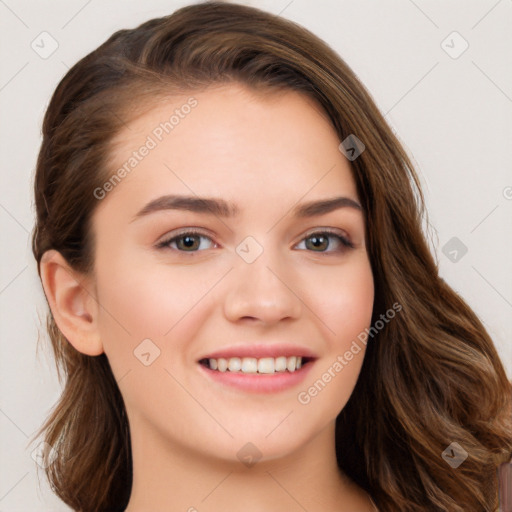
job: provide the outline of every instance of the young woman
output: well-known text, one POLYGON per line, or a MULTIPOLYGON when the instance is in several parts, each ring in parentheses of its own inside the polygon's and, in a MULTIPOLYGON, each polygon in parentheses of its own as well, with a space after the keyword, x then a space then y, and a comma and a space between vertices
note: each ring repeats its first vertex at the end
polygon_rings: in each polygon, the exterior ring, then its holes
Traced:
POLYGON ((35 180, 37 217, 32 246, 49 306, 48 330, 64 388, 60 401, 40 431, 48 444, 46 473, 56 494, 76 511, 348 511, 492 511, 498 507, 497 468, 512 457, 511 387, 490 336, 465 302, 441 279, 422 230, 423 198, 412 164, 356 75, 334 51, 303 27, 256 9, 231 3, 213 2, 189 6, 130 30, 121 30, 75 65, 58 85, 46 112, 35 180))

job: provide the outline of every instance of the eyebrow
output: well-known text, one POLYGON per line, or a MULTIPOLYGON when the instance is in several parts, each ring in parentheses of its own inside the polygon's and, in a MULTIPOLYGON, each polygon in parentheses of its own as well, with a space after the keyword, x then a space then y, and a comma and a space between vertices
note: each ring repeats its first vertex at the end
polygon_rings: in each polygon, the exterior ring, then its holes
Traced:
MULTIPOLYGON (((133 218, 131 222, 155 212, 170 210, 179 210, 200 213, 210 214, 225 218, 231 218, 240 215, 240 210, 236 204, 222 199, 214 198, 191 196, 169 195, 164 195, 153 200, 146 204, 133 218)), ((362 211, 361 205, 356 201, 348 197, 341 196, 322 200, 312 201, 301 204, 294 208, 292 213, 295 217, 302 218, 312 217, 328 213, 341 208, 351 208, 357 210, 362 211)))

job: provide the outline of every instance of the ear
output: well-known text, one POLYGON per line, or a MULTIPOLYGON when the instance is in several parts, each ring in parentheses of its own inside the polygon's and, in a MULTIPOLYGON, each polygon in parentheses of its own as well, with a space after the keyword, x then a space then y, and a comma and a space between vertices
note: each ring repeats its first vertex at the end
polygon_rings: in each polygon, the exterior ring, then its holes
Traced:
POLYGON ((98 316, 99 306, 95 297, 95 291, 91 278, 79 273, 72 269, 63 256, 55 250, 49 250, 43 254, 40 264, 40 273, 44 291, 57 326, 65 337, 79 352, 93 356, 103 353, 103 346, 100 338, 98 324, 98 316))

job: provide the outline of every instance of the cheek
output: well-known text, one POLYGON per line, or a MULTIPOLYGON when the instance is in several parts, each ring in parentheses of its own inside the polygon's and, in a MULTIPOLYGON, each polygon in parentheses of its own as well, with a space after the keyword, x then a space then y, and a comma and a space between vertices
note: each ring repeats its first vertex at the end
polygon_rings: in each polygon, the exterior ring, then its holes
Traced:
MULTIPOLYGON (((204 316, 205 305, 209 303, 209 293, 226 270, 213 269, 209 272, 203 272, 198 276, 197 267, 184 265, 171 268, 161 263, 138 261, 129 258, 129 251, 125 251, 122 258, 109 257, 108 264, 100 265, 102 259, 98 258, 97 273, 97 291, 100 304, 100 329, 105 351, 109 359, 113 371, 116 377, 124 375, 128 371, 134 371, 138 374, 145 369, 144 358, 152 361, 149 368, 171 369, 185 367, 189 354, 189 341, 194 339, 203 322, 198 316, 204 316), (140 356, 149 352, 150 356, 144 356, 141 361, 140 356)), ((143 378, 156 372, 146 372, 139 376, 143 378)))
POLYGON ((182 266, 172 270, 161 264, 154 263, 150 265, 127 265, 119 264, 107 271, 98 269, 98 297, 105 311, 102 317, 104 329, 110 329, 116 324, 129 332, 134 340, 143 337, 153 337, 161 338, 175 326, 214 285, 217 275, 209 279, 207 274, 203 273, 199 279, 193 266, 182 266))
MULTIPOLYGON (((130 410, 143 412, 148 417, 157 417, 163 414, 155 404, 171 402, 180 410, 189 411, 190 400, 168 372, 182 381, 183 369, 188 366, 190 340, 195 338, 202 324, 198 315, 204 315, 204 307, 208 302, 208 292, 219 278, 218 272, 198 277, 197 268, 183 266, 175 269, 154 262, 131 264, 127 251, 122 260, 112 257, 107 265, 97 265, 98 297, 100 304, 100 329, 105 351, 114 375, 118 382, 126 404, 130 410)), ((165 421, 172 423, 171 418, 166 417, 165 421)))
POLYGON ((367 259, 361 258, 349 266, 338 271, 327 271, 323 274, 316 276, 314 285, 310 283, 308 295, 313 310, 323 322, 326 339, 331 339, 333 347, 341 350, 370 325, 373 308, 374 296, 374 282, 370 264, 367 259))
POLYGON ((315 311, 322 320, 319 324, 322 328, 327 344, 327 349, 322 359, 317 362, 317 366, 299 391, 297 400, 305 414, 327 415, 333 420, 344 407, 350 397, 358 379, 366 351, 366 329, 370 328, 374 298, 374 283, 370 263, 362 260, 353 265, 345 272, 332 272, 325 281, 323 292, 317 287, 317 294, 310 295, 311 303, 315 305, 315 311))

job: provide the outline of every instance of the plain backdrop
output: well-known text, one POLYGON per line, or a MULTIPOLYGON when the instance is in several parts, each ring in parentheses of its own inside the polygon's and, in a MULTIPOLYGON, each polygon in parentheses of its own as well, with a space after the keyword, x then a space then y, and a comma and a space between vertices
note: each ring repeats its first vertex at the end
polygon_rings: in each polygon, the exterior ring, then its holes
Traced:
MULTIPOLYGON (((488 329, 512 379, 512 241, 512 30, 512 2, 508 0, 450 1, 410 0, 362 1, 255 0, 242 2, 283 16, 300 23, 325 40, 347 61, 369 90, 412 158, 423 184, 431 226, 432 244, 442 276, 474 309, 488 329)), ((0 512, 70 510, 51 493, 43 475, 30 455, 37 445, 28 442, 59 396, 60 389, 49 351, 36 352, 37 332, 43 332, 46 304, 29 244, 34 221, 32 179, 41 138, 41 124, 50 96, 68 68, 121 28, 132 28, 151 18, 167 15, 189 2, 165 0, 72 0, 46 1, 0 0, 1 73, 0 78, 0 134, 1 156, 0 223, 1 227, 0 316, 0 446, 2 463, 0 469, 0 512)))

